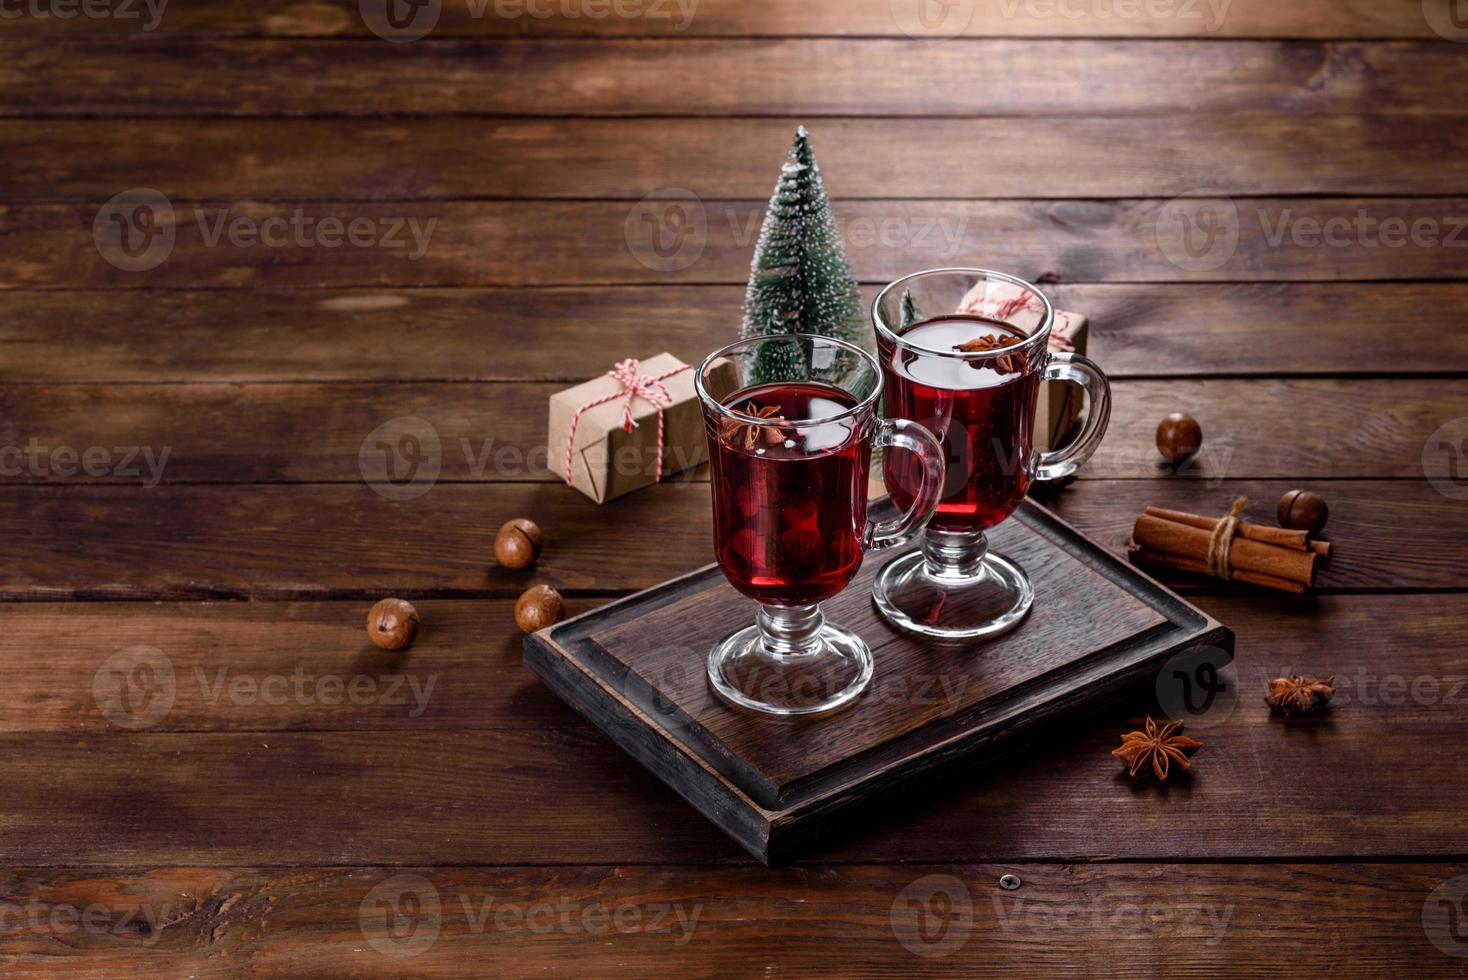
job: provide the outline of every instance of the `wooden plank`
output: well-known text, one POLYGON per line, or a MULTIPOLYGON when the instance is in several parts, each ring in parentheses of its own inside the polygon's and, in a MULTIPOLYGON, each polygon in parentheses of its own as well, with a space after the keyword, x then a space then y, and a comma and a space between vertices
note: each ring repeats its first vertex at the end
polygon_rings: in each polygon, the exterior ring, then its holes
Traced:
POLYGON ((1175 474, 1215 483, 1224 479, 1267 478, 1288 474, 1297 479, 1370 477, 1421 478, 1424 474, 1424 446, 1439 428, 1468 413, 1468 381, 1433 381, 1405 385, 1398 380, 1256 380, 1122 381, 1113 385, 1113 413, 1105 442, 1083 473, 1086 479, 1146 479, 1168 474, 1154 442, 1157 425, 1169 412, 1186 411, 1199 420, 1205 434, 1203 449, 1175 474))
POLYGON ((406 597, 516 597, 532 582, 544 582, 568 591, 628 590, 661 581, 712 561, 708 484, 669 482, 602 507, 558 484, 433 485, 423 497, 392 501, 366 486, 153 487, 13 487, 0 495, 0 526, 15 529, 0 536, 8 552, 0 598, 374 598, 394 594, 406 597), (492 555, 493 536, 506 519, 528 515, 546 529, 546 548, 535 571, 513 572, 498 567, 492 555))
MULTIPOLYGON (((436 485, 415 500, 389 500, 365 485, 293 486, 15 486, 0 493, 0 526, 6 561, 0 598, 253 598, 515 597, 533 580, 576 592, 608 592, 648 587, 712 561, 708 484, 669 482, 600 507, 568 488, 553 484, 436 485), (503 520, 527 515, 547 530, 547 547, 534 573, 512 573, 497 567, 490 553, 493 535, 503 520)), ((1237 494, 1252 498, 1251 519, 1270 524, 1278 495, 1302 482, 1322 492, 1332 508, 1328 534, 1337 551, 1316 582, 1322 589, 1464 589, 1468 578, 1461 556, 1468 542, 1460 501, 1446 498, 1425 481, 1309 481, 1087 480, 1044 499, 1067 520, 1122 555, 1134 520, 1150 504, 1221 515, 1237 494)))
POLYGON ((1086 312, 1091 318, 1089 349, 1114 377, 1213 374, 1330 374, 1456 372, 1468 365, 1468 332, 1448 325, 1468 321, 1468 294, 1449 284, 1259 284, 1217 285, 1056 285, 1048 289, 1059 308, 1086 312), (1391 350, 1401 358, 1383 356, 1383 322, 1392 324, 1391 350))
MULTIPOLYGON (((1191 481, 1161 480, 1082 481, 1044 500, 1064 518, 1118 553, 1124 553, 1136 518, 1150 505, 1208 514, 1223 514, 1238 495, 1251 498, 1245 519, 1272 525, 1279 495, 1303 483, 1325 496, 1332 512, 1324 535, 1336 545, 1329 564, 1318 570, 1318 587, 1341 589, 1460 587, 1461 581, 1451 567, 1460 563, 1426 542, 1451 540, 1458 549, 1468 536, 1461 501, 1447 497, 1428 483, 1334 481, 1314 484, 1300 480, 1250 481, 1191 481)), ((1197 578, 1163 576, 1166 581, 1197 585, 1197 578)))
MULTIPOLYGON (((363 627, 371 601, 335 603, 36 603, 0 605, 4 658, 3 677, 11 695, 0 708, 0 731, 78 732, 144 729, 152 731, 467 730, 538 729, 566 723, 565 708, 521 667, 521 638, 510 601, 416 601, 423 625, 410 651, 392 654, 372 646, 363 627), (155 686, 128 688, 139 665, 154 669, 155 686), (147 695, 167 690, 167 703, 150 701, 147 695)), ((586 612, 601 601, 572 599, 567 615, 586 612)))
MULTIPOLYGON (((0 864, 140 865, 251 864, 294 867, 321 864, 504 864, 729 863, 749 860, 735 844, 589 726, 569 723, 561 730, 472 732, 402 731, 206 733, 32 733, 0 735, 0 783, 8 803, 0 864)), ((1004 762, 957 770, 946 780, 887 804, 854 812, 808 855, 808 861, 1039 860, 1170 860, 1412 857, 1450 859, 1468 852, 1468 829, 1461 819, 1468 768, 1462 707, 1439 706, 1432 721, 1393 720, 1388 709, 1368 715, 1344 709, 1321 721, 1289 724, 1272 719, 1260 701, 1243 704, 1225 724, 1202 729, 1194 776, 1169 786, 1133 785, 1109 752, 1155 708, 1151 685, 1134 703, 1147 706, 1079 720, 1004 762), (1434 779, 1422 779, 1422 759, 1432 758, 1434 779), (1311 778, 1322 773, 1351 773, 1350 779, 1311 778)))
MULTIPOLYGON (((578 202, 218 203, 150 206, 142 211, 135 199, 103 206, 31 205, 0 208, 0 232, 10 245, 0 257, 0 289, 102 287, 391 287, 669 283, 744 283, 766 204, 663 197, 649 203, 578 202), (120 247, 122 227, 136 248, 133 260, 120 247), (356 226, 354 245, 342 231, 356 226)), ((1298 281, 1462 279, 1468 247, 1468 198, 1338 198, 1223 200, 1181 198, 1170 201, 852 201, 839 208, 846 249, 860 280, 885 283, 920 268, 980 263, 1001 243, 1008 270, 1036 282, 1298 281)))
MULTIPOLYGON (((149 732, 215 731, 394 730, 486 731, 580 728, 581 723, 521 666, 521 636, 512 623, 510 601, 417 601, 424 627, 410 652, 395 657, 368 646, 361 627, 370 601, 321 603, 28 603, 0 605, 0 647, 7 698, 0 705, 0 732, 102 732, 141 722, 149 732), (171 699, 163 711, 146 708, 135 717, 117 713, 112 685, 96 690, 99 671, 145 662, 155 649, 172 672, 171 699), (335 677, 345 685, 363 675, 356 696, 337 695, 335 677)), ((1337 718, 1364 712, 1387 720, 1432 723, 1468 700, 1468 642, 1468 611, 1435 595, 1276 596, 1197 596, 1194 601, 1234 630, 1238 637, 1235 673, 1245 689, 1240 710, 1253 710, 1271 678, 1296 672, 1337 678, 1337 718)), ((602 604, 604 600, 571 599, 572 616, 602 604)), ((700 657, 692 651, 689 670, 698 670, 700 657)))
POLYGON ((1237 711, 1251 710, 1268 689, 1268 679, 1293 674, 1337 678, 1336 717, 1362 712, 1403 721, 1432 723, 1468 700, 1468 608, 1435 595, 1350 595, 1298 597, 1282 595, 1202 595, 1191 600, 1237 632, 1235 669, 1243 690, 1237 711), (1428 676, 1438 680, 1436 689, 1426 683, 1413 683, 1428 676))
MULTIPOLYGON (((641 198, 653 187, 681 187, 703 198, 765 198, 800 119, 483 120, 421 118, 394 120, 27 120, 0 121, 0 153, 13 165, 1 193, 7 203, 105 200, 124 187, 147 185, 177 200, 208 200, 225 188, 240 198, 268 200, 401 200, 449 198, 641 198)), ((1297 117, 1248 114, 1127 118, 829 119, 811 126, 828 186, 840 198, 1061 198, 1164 197, 1204 189, 1225 194, 1453 194, 1468 191, 1468 127, 1459 120, 1406 116, 1297 117)))
POLYGON ((443 482, 554 481, 548 469, 547 404, 560 384, 347 384, 229 385, 179 383, 154 385, 44 387, 32 385, 0 387, 0 447, 0 482, 113 482, 147 486, 165 482, 336 482, 369 480, 383 484, 405 475, 419 454, 424 480, 432 467, 443 482), (410 456, 398 447, 404 431, 423 439, 410 456), (139 447, 126 467, 124 447, 139 447), (95 452, 92 466, 86 465, 86 454, 95 448, 107 453, 95 452))
POLYGON ((13 976, 49 975, 64 963, 68 976, 105 977, 158 973, 196 976, 338 974, 397 978, 408 968, 422 975, 724 976, 745 974, 756 961, 784 973, 825 973, 837 948, 847 976, 1057 975, 1126 976, 1144 962, 1169 975, 1276 977, 1282 948, 1290 948, 1290 966, 1313 976, 1341 970, 1372 976, 1409 968, 1415 977, 1456 977, 1461 962, 1434 945, 1457 949, 1437 918, 1424 928, 1424 907, 1445 882, 1461 880, 1462 864, 1422 865, 1359 864, 1078 866, 968 864, 956 866, 684 869, 649 867, 568 868, 445 868, 260 870, 251 868, 17 869, 0 877, 0 888, 34 910, 0 940, 0 952, 13 976), (1023 878, 1019 892, 1001 891, 997 880, 1009 872, 1023 878), (1302 923, 1332 942, 1297 942, 1302 923))
MULTIPOLYGON (((0 385, 0 483, 113 483, 150 486, 163 482, 382 482, 406 474, 411 461, 395 445, 409 429, 419 437, 420 465, 438 468, 437 480, 457 482, 554 481, 548 467, 547 403, 562 384, 484 383, 209 384, 173 383, 154 385, 0 385)), ((1155 427, 1170 411, 1187 410, 1205 431, 1205 448, 1176 474, 1189 479, 1267 478, 1284 472, 1301 479, 1422 478, 1425 441, 1449 420, 1468 415, 1468 379, 1424 379, 1407 388, 1393 380, 1230 380, 1116 381, 1110 435, 1082 474, 1085 479, 1146 479, 1169 473, 1155 447, 1155 427)), ((696 363, 701 352, 685 350, 678 354, 696 363)))
POLYGON ((462 40, 399 44, 349 44, 308 40, 217 40, 135 43, 136 38, 84 40, 39 38, 4 41, 0 93, 6 115, 354 115, 476 113, 522 116, 768 115, 779 116, 1121 115, 1252 111, 1285 114, 1361 114, 1390 106, 1408 115, 1460 114, 1452 83, 1468 63, 1468 49, 1439 40, 1327 44, 1307 41, 965 40, 936 45, 929 40, 528 40, 511 44, 462 40))
MULTIPOLYGON (((919 20, 917 5, 880 0, 809 0, 800 4, 752 3, 746 0, 638 0, 616 4, 592 1, 547 3, 540 0, 474 3, 451 0, 436 6, 431 36, 585 36, 738 37, 779 36, 924 37, 1148 37, 1437 38, 1417 0, 1294 0, 1289 6, 1265 0, 1233 0, 1229 3, 1069 4, 1022 0, 1004 4, 956 5, 919 20)), ((150 16, 144 3, 100 7, 114 16, 41 17, 25 6, 2 24, 7 37, 157 36, 216 37, 223 36, 358 37, 372 36, 356 0, 321 0, 306 5, 292 0, 258 0, 250 4, 198 2, 168 7, 162 17, 150 16)))
MULTIPOLYGON (((183 381, 414 380, 579 382, 605 371, 621 356, 649 357, 667 350, 690 360, 736 339, 744 294, 742 287, 554 289, 302 291, 253 291, 247 304, 230 291, 0 291, 0 342, 6 353, 0 371, 4 381, 183 381)), ((1467 284, 1459 301, 1468 308, 1467 284)))
MULTIPOLYGON (((608 352, 645 357, 667 350, 691 360, 735 338, 744 294, 742 286, 460 290, 254 291, 247 305, 229 291, 0 291, 0 382, 342 381, 538 381, 574 384, 609 368, 608 352)), ((1258 284, 1058 284, 1045 287, 1057 306, 1091 316, 1089 352, 1113 377, 1468 373, 1468 283, 1258 284), (1382 357, 1383 310, 1391 310, 1393 357, 1382 357)))

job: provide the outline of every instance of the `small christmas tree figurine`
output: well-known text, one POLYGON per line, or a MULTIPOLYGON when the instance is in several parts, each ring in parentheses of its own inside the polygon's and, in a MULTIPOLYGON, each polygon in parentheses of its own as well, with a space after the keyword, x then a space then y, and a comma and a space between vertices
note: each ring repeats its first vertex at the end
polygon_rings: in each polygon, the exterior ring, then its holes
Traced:
MULTIPOLYGON (((742 332, 744 338, 800 333, 831 337, 870 347, 859 289, 847 260, 805 127, 800 127, 768 208, 753 260, 742 332)), ((809 354, 801 344, 768 345, 754 372, 763 381, 788 380, 797 376, 809 354)))

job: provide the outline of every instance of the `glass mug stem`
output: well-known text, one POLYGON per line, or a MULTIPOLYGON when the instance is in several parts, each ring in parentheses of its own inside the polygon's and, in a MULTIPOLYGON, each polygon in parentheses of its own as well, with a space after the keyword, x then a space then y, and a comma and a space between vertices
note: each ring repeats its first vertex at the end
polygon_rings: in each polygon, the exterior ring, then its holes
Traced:
POLYGON ((984 560, 988 552, 988 542, 986 534, 981 531, 952 531, 930 528, 924 534, 923 551, 927 574, 935 578, 958 582, 970 580, 982 574, 984 560))
POLYGON ((827 623, 818 603, 802 606, 777 606, 761 605, 756 617, 764 650, 771 658, 784 659, 817 655, 822 648, 821 633, 827 623))

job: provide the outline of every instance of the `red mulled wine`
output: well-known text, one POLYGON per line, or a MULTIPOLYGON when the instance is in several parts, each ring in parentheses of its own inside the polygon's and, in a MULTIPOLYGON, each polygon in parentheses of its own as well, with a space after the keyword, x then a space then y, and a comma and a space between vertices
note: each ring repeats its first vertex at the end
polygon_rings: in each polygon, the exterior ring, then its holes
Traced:
POLYGON ((716 556, 729 582, 743 594, 767 605, 794 606, 820 602, 842 591, 857 572, 863 557, 862 539, 867 520, 867 485, 870 461, 870 422, 851 416, 824 422, 816 421, 844 415, 859 403, 849 392, 818 382, 766 384, 744 389, 722 402, 729 409, 766 420, 762 425, 726 418, 715 421, 710 434, 716 556))
MULTIPOLYGON (((933 432, 944 446, 947 473, 943 496, 930 526, 946 531, 981 531, 999 524, 1011 514, 1029 489, 1033 433, 1041 365, 1027 363, 1024 353, 1002 351, 1026 340, 1027 335, 999 321, 972 315, 951 315, 920 322, 900 331, 901 341, 936 353, 916 350, 880 337, 886 415, 916 420, 933 432), (997 356, 966 360, 963 354, 993 350, 997 356)), ((910 507, 921 480, 921 468, 911 454, 899 450, 886 453, 884 471, 886 486, 898 508, 910 507)))

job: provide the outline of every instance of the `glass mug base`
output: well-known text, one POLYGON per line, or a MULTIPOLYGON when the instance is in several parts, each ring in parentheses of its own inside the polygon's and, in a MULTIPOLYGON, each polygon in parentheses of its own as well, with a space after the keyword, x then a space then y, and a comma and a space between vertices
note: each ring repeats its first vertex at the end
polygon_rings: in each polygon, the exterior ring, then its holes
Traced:
POLYGON ((728 636, 714 647, 708 659, 708 678, 715 693, 730 706, 769 715, 792 717, 832 713, 848 706, 863 694, 873 678, 874 662, 870 649, 855 633, 827 623, 818 606, 761 609, 759 623, 728 636))
POLYGON ((908 632, 944 640, 970 640, 996 637, 1016 628, 1033 606, 1034 593, 1029 578, 1020 566, 1006 557, 988 553, 984 536, 976 533, 957 554, 952 548, 954 535, 933 535, 924 539, 924 549, 895 559, 884 567, 873 585, 873 598, 880 614, 893 625, 908 632), (945 548, 934 547, 934 538, 942 537, 945 548))

